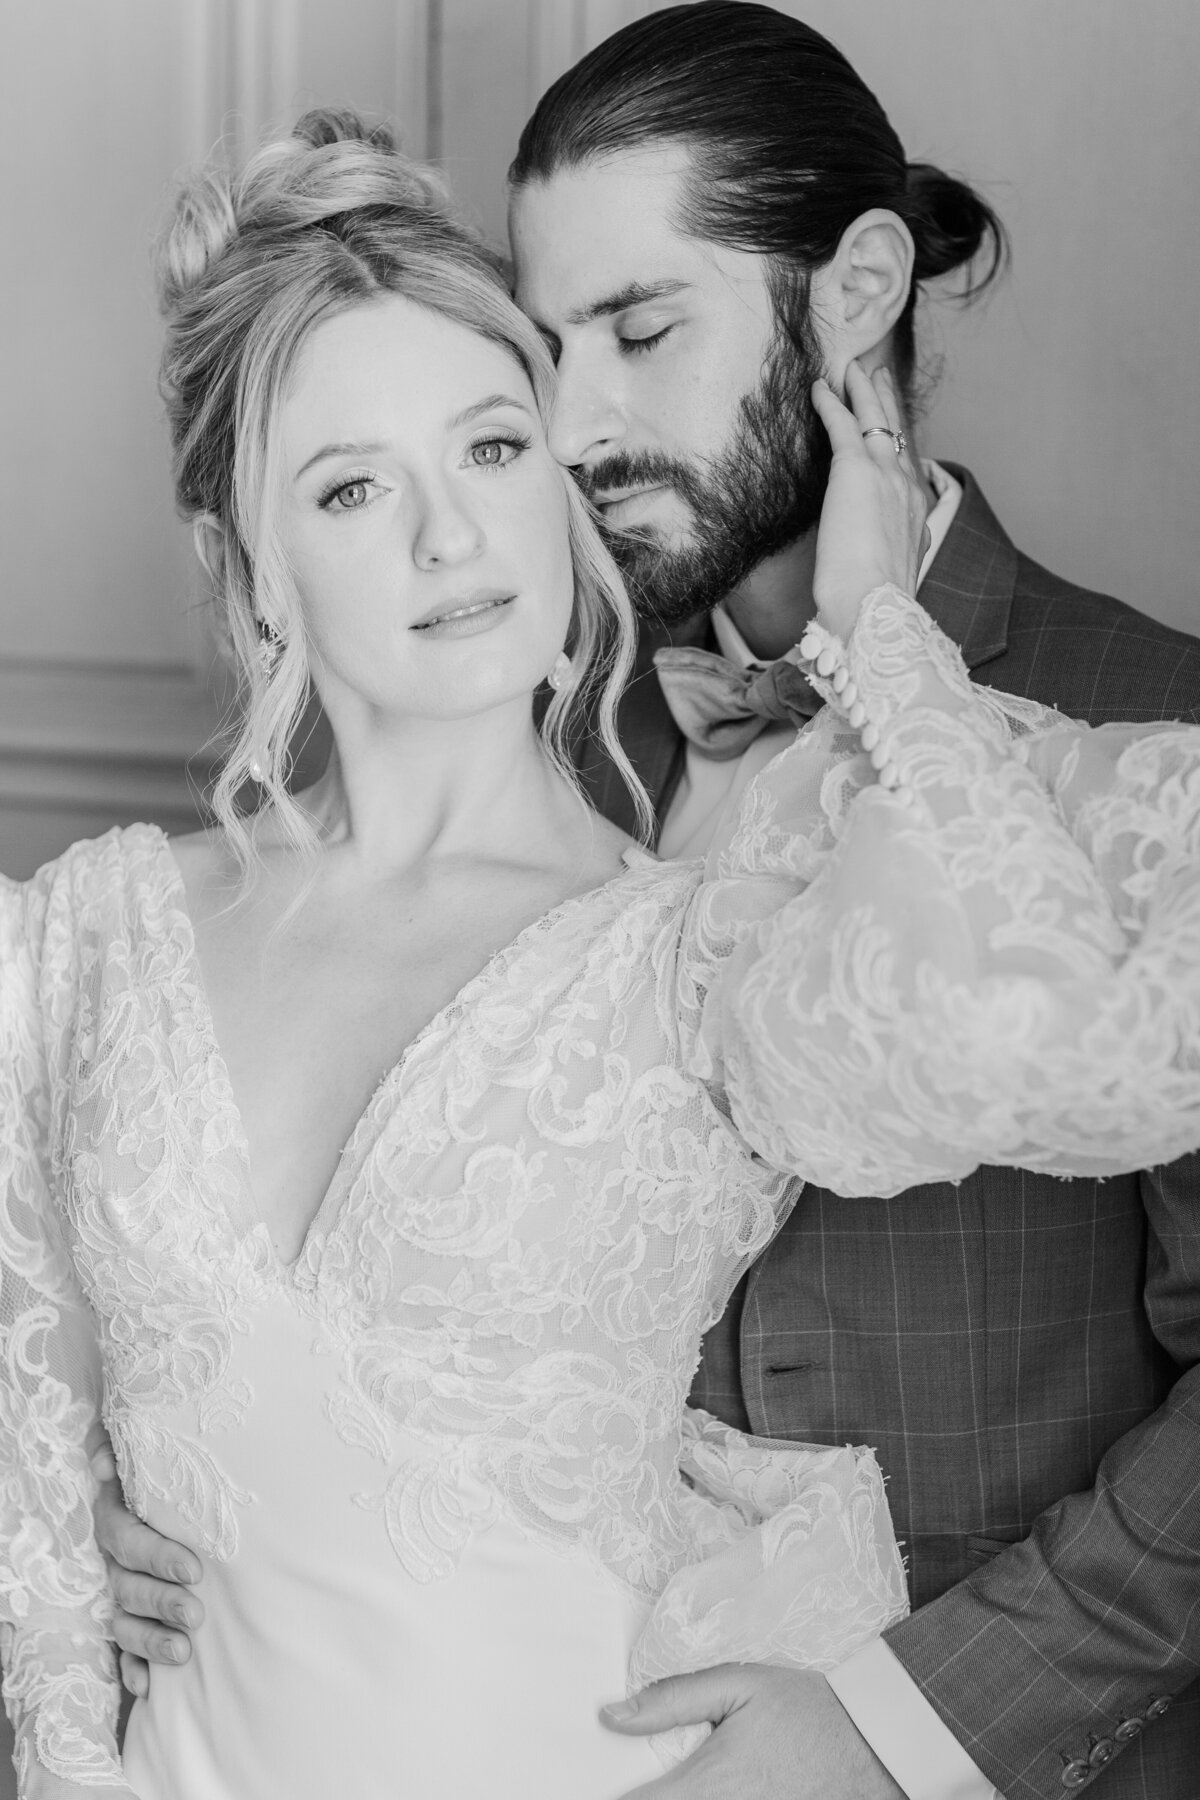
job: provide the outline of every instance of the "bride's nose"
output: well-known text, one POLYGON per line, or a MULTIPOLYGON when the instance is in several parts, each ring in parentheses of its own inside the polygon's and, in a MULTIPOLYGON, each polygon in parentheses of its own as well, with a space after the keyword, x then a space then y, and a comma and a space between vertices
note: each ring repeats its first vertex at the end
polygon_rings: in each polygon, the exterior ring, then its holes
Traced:
POLYGON ((412 546, 413 560, 420 570, 469 562, 483 550, 486 540, 482 526, 472 510, 467 497, 456 493, 450 484, 429 484, 419 494, 412 546))

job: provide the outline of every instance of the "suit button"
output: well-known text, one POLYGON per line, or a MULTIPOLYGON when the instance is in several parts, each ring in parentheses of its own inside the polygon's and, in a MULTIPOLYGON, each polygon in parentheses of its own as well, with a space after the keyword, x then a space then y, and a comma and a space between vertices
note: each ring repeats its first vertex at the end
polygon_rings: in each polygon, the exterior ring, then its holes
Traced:
POLYGON ((1091 1747, 1088 1758, 1089 1765, 1093 1768, 1101 1768, 1111 1761, 1116 1754, 1116 1746, 1112 1738, 1101 1738, 1091 1747))
POLYGON ((1147 1721, 1153 1721, 1162 1717, 1168 1710, 1171 1704, 1171 1699, 1168 1695, 1154 1699, 1147 1707, 1145 1716, 1147 1721))
POLYGON ((1114 1738, 1120 1743, 1129 1743, 1138 1737, 1144 1728, 1143 1721, 1137 1717, 1122 1721, 1114 1731, 1114 1738))
POLYGON ((1061 1777, 1061 1783, 1064 1788, 1071 1790, 1076 1790, 1087 1784, 1091 1777, 1092 1772, 1087 1763, 1077 1760, 1069 1762, 1064 1768, 1061 1777))

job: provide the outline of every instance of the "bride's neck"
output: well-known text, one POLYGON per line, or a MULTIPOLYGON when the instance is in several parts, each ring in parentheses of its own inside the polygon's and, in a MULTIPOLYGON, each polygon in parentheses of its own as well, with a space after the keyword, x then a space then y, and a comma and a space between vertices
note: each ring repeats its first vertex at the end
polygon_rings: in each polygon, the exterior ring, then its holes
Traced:
POLYGON ((327 851, 377 872, 409 870, 429 856, 505 856, 553 838, 572 798, 542 749, 526 704, 462 720, 388 722, 377 719, 334 722, 334 743, 326 771, 302 799, 327 851))

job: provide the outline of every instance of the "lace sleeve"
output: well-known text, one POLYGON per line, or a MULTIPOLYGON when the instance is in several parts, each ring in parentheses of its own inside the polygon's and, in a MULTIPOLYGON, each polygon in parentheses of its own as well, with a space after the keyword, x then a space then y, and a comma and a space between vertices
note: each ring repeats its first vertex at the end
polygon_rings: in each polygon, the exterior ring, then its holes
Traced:
POLYGON ((715 857, 702 896, 711 959, 697 1049, 698 1071, 722 1086, 738 1128, 768 1160, 838 1192, 892 1194, 926 1181, 962 1178, 983 1161, 1074 1175, 1104 1175, 1172 1159, 1200 1142, 1200 731, 1182 726, 1088 730, 1043 709, 972 686, 956 650, 912 600, 884 588, 866 602, 848 650, 849 675, 877 728, 874 763, 892 762, 902 787, 889 792, 860 749, 829 760, 842 728, 824 720, 764 772, 748 795, 734 840, 715 857))
POLYGON ((3 1651, 5 1703, 16 1734, 19 1793, 34 1800, 41 1770, 87 1788, 121 1781, 115 1738, 118 1688, 106 1633, 107 1585, 92 1527, 88 1442, 98 1416, 100 1377, 95 1333, 63 1240, 49 1152, 52 1100, 43 1022, 48 980, 43 965, 48 886, 41 879, 23 888, 0 878, 0 1647, 3 1651))

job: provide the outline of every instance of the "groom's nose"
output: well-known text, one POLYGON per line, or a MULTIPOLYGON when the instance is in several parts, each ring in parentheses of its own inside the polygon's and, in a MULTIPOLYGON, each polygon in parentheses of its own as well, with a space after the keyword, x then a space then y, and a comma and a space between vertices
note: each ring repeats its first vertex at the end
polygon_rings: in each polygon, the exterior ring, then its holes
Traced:
POLYGON ((548 442, 552 455, 564 466, 573 467, 593 461, 622 445, 625 437, 625 419, 618 394, 604 381, 601 369, 586 367, 582 360, 564 352, 558 364, 558 390, 548 429, 548 442))

